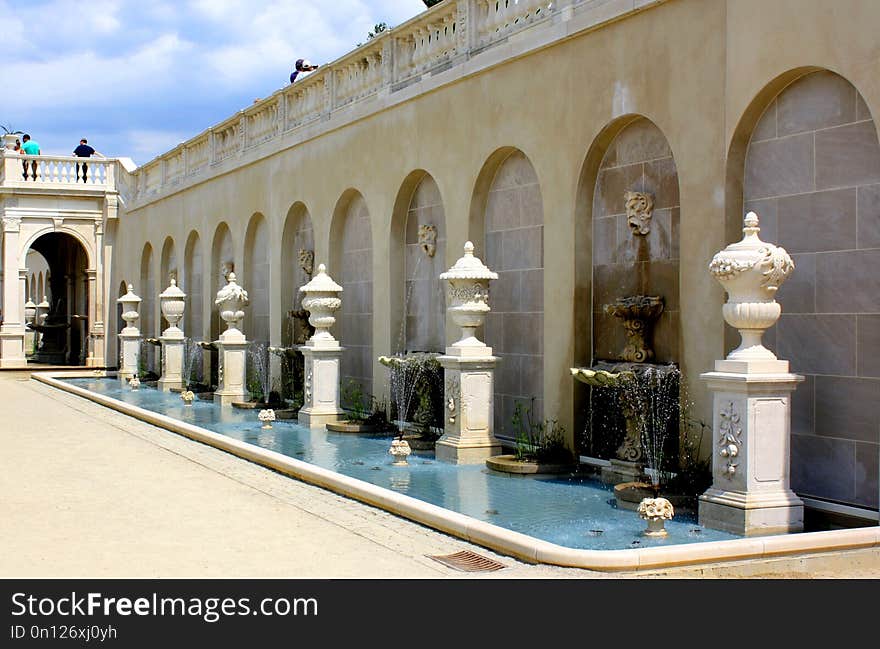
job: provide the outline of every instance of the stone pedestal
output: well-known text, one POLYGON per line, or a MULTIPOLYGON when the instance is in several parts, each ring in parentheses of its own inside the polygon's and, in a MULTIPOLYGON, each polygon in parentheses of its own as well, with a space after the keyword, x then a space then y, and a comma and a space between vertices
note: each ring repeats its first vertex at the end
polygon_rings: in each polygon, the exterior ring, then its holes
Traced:
POLYGON ((298 421, 305 426, 316 427, 339 421, 345 414, 339 403, 339 385, 341 356, 344 349, 335 340, 326 342, 326 346, 308 344, 298 347, 304 357, 304 404, 298 414, 298 421))
POLYGON ((122 381, 126 382, 138 374, 139 357, 141 338, 140 332, 135 327, 126 327, 118 336, 120 343, 120 358, 119 363, 118 378, 122 381))
POLYGON ((27 367, 27 361, 24 351, 24 330, 19 326, 10 325, 5 331, 0 330, 0 368, 23 368, 27 367), (15 329, 21 329, 17 332, 15 329))
POLYGON ((226 330, 215 343, 218 349, 218 377, 219 383, 218 388, 214 393, 214 401, 228 407, 234 402, 247 401, 249 395, 246 384, 246 356, 248 343, 244 334, 237 330, 226 330))
POLYGON ((185 339, 182 330, 174 327, 165 330, 160 338, 162 353, 162 369, 160 378, 158 382, 158 388, 163 391, 170 391, 174 388, 178 389, 184 387, 183 369, 185 349, 185 339))
POLYGON ((747 536, 753 536, 801 531, 803 527, 803 502, 790 490, 790 395, 805 377, 790 373, 788 362, 780 360, 748 361, 716 361, 715 370, 701 375, 713 392, 713 485, 699 498, 699 523, 704 526, 747 536))
POLYGON ((501 454, 501 443, 493 434, 493 416, 494 369, 498 359, 492 355, 490 347, 477 348, 474 355, 469 355, 460 348, 448 347, 447 354, 437 358, 444 370, 445 381, 444 408, 444 435, 435 443, 435 456, 437 460, 460 464, 483 464, 489 457, 501 454))

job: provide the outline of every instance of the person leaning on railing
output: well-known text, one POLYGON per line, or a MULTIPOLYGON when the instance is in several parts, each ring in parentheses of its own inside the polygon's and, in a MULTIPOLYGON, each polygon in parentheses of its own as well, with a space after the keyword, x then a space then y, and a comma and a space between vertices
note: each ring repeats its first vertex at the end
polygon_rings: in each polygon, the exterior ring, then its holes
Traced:
MULTIPOLYGON (((100 157, 105 157, 99 153, 92 147, 88 145, 86 138, 83 138, 73 152, 73 155, 77 157, 89 158, 93 155, 100 157)), ((85 162, 76 164, 76 178, 80 178, 80 167, 82 167, 82 182, 87 182, 88 165, 85 162)))
MULTIPOLYGON (((40 155, 40 145, 36 141, 32 140, 29 134, 24 134, 22 137, 22 143, 20 153, 24 155, 33 156, 40 155)), ((36 180, 38 164, 36 160, 31 161, 32 179, 36 180)), ((23 176, 26 181, 28 178, 28 164, 27 160, 23 160, 23 176)))

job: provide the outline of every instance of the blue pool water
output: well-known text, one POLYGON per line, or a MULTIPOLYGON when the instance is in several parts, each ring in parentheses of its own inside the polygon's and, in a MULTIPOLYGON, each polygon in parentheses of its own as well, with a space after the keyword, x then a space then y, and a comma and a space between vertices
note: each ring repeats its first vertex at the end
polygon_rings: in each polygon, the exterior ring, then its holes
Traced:
POLYGON ((67 379, 79 387, 249 443, 512 530, 566 547, 585 549, 622 549, 732 539, 736 536, 698 526, 693 517, 679 512, 666 526, 670 534, 664 539, 653 539, 640 535, 646 526, 636 512, 615 508, 612 489, 592 479, 581 477, 524 477, 498 473, 481 466, 461 466, 435 461, 432 453, 412 453, 407 467, 392 466, 388 451, 392 436, 367 436, 311 430, 291 421, 276 421, 271 429, 262 429, 257 410, 222 408, 209 401, 195 400, 192 406, 184 406, 177 393, 165 393, 143 385, 137 392, 113 378, 67 379))

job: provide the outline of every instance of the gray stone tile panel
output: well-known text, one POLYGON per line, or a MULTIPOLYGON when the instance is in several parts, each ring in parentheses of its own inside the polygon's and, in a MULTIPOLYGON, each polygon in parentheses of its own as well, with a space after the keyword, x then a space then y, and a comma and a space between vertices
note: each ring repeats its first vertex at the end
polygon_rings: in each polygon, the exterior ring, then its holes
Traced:
POLYGON ((874 122, 861 122, 816 132, 815 137, 815 177, 817 189, 868 184, 880 182, 880 144, 874 122))
POLYGON ((818 254, 816 261, 816 310, 821 313, 880 313, 880 249, 846 251, 818 254))
POLYGON ((792 394, 791 401, 791 432, 795 434, 808 435, 813 435, 815 430, 814 423, 814 399, 815 377, 811 375, 806 375, 804 380, 792 394))
POLYGON ((855 375, 856 331, 855 316, 843 315, 788 314, 783 313, 776 327, 778 356, 790 361, 792 370, 799 373, 851 376, 855 375))
POLYGON ((845 78, 830 72, 823 71, 807 75, 788 87, 778 98, 778 135, 782 137, 788 135, 846 124, 856 120, 856 90, 845 78))
POLYGON ((795 270, 778 291, 776 300, 781 304, 783 313, 792 314, 798 313, 803 314, 810 314, 815 312, 816 254, 791 254, 795 266, 795 270))
POLYGON ((644 170, 644 186, 646 191, 654 194, 654 206, 655 210, 679 206, 679 185, 677 171, 673 158, 670 157, 645 163, 644 170))
POLYGON ((639 163, 600 171, 598 176, 594 202, 594 217, 623 214, 625 213, 625 202, 624 195, 626 191, 643 191, 643 164, 639 163))
POLYGON ((880 466, 877 465, 880 458, 880 444, 856 443, 855 448, 855 500, 857 504, 874 509, 878 509, 878 473, 880 473, 880 466))
POLYGON ((752 142, 776 138, 777 136, 777 101, 774 100, 767 108, 758 121, 753 131, 751 139, 752 142))
POLYGON ((792 434, 791 439, 791 487, 798 494, 852 503, 855 499, 855 445, 853 441, 792 434))
POLYGON ((857 354, 858 376, 880 378, 880 315, 858 315, 857 320, 857 354))
POLYGON ((747 157, 744 183, 745 199, 749 201, 762 198, 803 193, 813 191, 813 133, 806 133, 800 135, 754 143, 750 145, 747 157))
POLYGON ((880 248, 880 184, 858 187, 858 247, 863 249, 872 248, 880 248))
POLYGON ((791 253, 856 249, 856 206, 857 190, 853 188, 846 188, 778 198, 778 243, 791 253))
POLYGON ((815 376, 815 434, 821 436, 848 439, 876 444, 880 442, 880 380, 876 379, 847 377, 815 376))

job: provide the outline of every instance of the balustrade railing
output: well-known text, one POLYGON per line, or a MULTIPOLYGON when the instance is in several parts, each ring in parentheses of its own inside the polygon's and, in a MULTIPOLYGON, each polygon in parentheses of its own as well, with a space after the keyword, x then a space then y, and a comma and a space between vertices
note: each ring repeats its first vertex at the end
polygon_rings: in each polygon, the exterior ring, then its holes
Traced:
POLYGON ((47 184, 59 186, 112 188, 115 183, 115 175, 116 159, 102 158, 84 158, 69 156, 59 156, 39 155, 35 156, 23 155, 0 149, 0 185, 9 186, 20 183, 47 184))
MULTIPOLYGON (((582 10, 608 5, 609 0, 445 0, 407 22, 380 34, 366 44, 258 102, 136 171, 137 199, 172 187, 184 179, 204 173, 213 165, 242 154, 287 132, 329 116, 336 110, 378 94, 389 93, 425 76, 455 65, 525 30, 556 20, 570 20, 582 10)), ((617 11, 603 13, 602 21, 609 21, 663 0, 632 0, 622 3, 617 11)))
POLYGON ((441 3, 441 7, 416 21, 411 21, 394 32, 395 52, 395 74, 398 79, 402 80, 448 62, 460 51, 465 51, 466 47, 461 34, 466 33, 466 28, 459 27, 458 22, 461 9, 457 3, 441 3))
POLYGON ((185 145, 186 157, 186 171, 187 175, 191 175, 199 173, 210 164, 210 139, 208 134, 204 134, 185 145))

